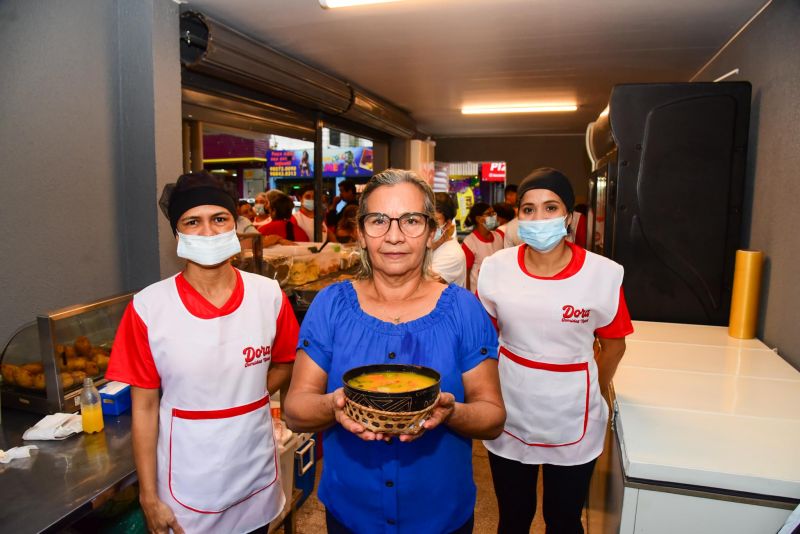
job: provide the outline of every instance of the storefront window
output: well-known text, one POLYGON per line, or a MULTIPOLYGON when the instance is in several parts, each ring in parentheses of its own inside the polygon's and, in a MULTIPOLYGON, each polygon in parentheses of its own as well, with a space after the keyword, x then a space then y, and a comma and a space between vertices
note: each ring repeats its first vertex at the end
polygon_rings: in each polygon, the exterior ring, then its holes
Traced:
MULTIPOLYGON (((373 140, 359 137, 335 129, 323 128, 323 187, 326 194, 332 198, 338 195, 338 184, 347 179, 355 182, 357 193, 361 191, 373 174, 373 140)), ((341 209, 344 203, 342 202, 336 209, 341 209)))
POLYGON ((302 187, 313 181, 313 142, 305 140, 258 132, 243 130, 210 124, 204 124, 203 133, 203 169, 218 175, 235 185, 241 199, 252 201, 257 194, 266 190, 277 189, 295 196, 302 187))
MULTIPOLYGON (((325 127, 322 134, 323 148, 323 192, 331 198, 338 194, 338 184, 345 179, 352 179, 360 190, 373 174, 373 144, 372 140, 355 136, 345 132, 325 127)), ((302 188, 313 183, 314 169, 314 144, 306 141, 273 135, 270 138, 270 150, 267 154, 267 166, 268 188, 281 190, 296 197, 302 188)))
POLYGON ((218 175, 235 185, 241 199, 252 200, 259 192, 263 192, 267 186, 266 159, 266 154, 269 147, 270 135, 262 133, 230 128, 205 123, 203 131, 203 169, 218 175))

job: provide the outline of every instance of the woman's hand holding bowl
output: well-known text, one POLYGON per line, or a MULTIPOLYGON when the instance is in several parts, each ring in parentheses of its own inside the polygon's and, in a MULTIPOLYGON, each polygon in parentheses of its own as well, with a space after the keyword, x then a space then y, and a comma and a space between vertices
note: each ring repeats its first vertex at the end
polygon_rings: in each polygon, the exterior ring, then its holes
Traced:
POLYGON ((365 426, 348 417, 344 411, 345 401, 345 396, 343 388, 339 388, 331 393, 335 419, 344 429, 354 434, 364 441, 386 440, 390 438, 382 433, 375 433, 367 430, 365 426))
POLYGON ((446 423, 454 411, 455 405, 455 396, 451 393, 445 392, 441 392, 437 399, 431 412, 422 424, 422 429, 415 434, 400 434, 399 438, 401 442, 409 442, 417 439, 424 434, 426 430, 432 430, 442 424, 446 423))

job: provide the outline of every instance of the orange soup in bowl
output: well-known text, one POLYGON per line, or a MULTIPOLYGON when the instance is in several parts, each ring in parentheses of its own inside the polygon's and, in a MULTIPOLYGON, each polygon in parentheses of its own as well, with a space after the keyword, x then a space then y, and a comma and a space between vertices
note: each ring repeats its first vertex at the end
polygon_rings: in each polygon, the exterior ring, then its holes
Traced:
POLYGON ((347 381, 348 386, 366 391, 372 391, 386 393, 401 393, 419 390, 435 385, 438 381, 433 378, 419 373, 411 372, 374 372, 357 376, 347 381))

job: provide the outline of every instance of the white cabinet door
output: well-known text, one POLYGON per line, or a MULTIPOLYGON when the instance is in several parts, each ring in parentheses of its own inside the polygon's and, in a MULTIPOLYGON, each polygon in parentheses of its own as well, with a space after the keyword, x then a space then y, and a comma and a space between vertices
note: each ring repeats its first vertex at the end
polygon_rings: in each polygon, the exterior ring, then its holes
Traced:
POLYGON ((634 534, 756 534, 775 533, 781 528, 792 511, 739 503, 645 490, 639 490, 638 495, 634 534))

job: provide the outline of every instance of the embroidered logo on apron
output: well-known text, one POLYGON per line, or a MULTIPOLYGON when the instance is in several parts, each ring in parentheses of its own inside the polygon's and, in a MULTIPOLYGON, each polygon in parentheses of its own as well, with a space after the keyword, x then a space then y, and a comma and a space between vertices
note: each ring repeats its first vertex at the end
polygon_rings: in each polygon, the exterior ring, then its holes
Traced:
POLYGON ((589 320, 591 310, 587 308, 585 309, 577 308, 571 305, 566 305, 562 307, 563 314, 561 322, 580 323, 587 323, 589 320))
POLYGON ((271 348, 270 346, 263 346, 259 347, 245 347, 242 352, 245 358, 245 367, 260 364, 270 360, 271 348))

